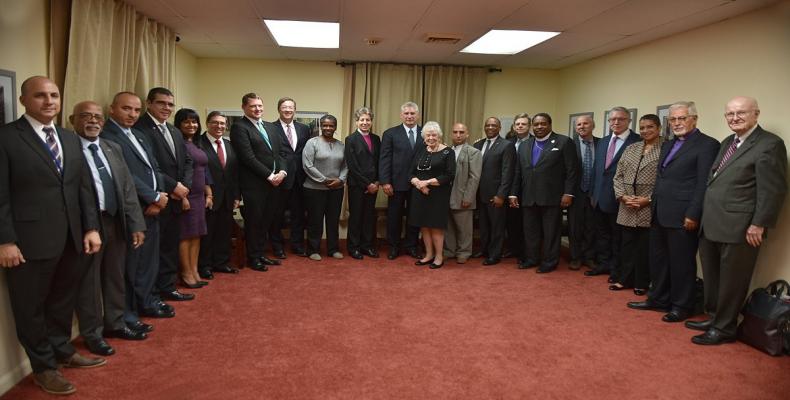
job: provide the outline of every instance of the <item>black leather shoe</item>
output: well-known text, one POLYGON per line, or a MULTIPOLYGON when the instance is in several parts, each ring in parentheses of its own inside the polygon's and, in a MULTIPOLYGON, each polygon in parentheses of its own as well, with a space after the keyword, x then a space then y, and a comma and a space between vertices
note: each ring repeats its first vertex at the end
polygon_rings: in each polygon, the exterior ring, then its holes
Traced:
POLYGON ((399 254, 398 250, 396 249, 390 249, 387 257, 389 261, 390 260, 393 260, 397 258, 399 254))
POLYGON ((251 269, 257 271, 261 272, 265 272, 269 270, 268 269, 267 265, 263 263, 260 259, 254 259, 256 260, 252 260, 248 261, 248 264, 251 269))
POLYGON ((363 256, 361 252, 357 250, 354 250, 349 253, 352 258, 355 259, 359 260, 363 259, 363 256))
POLYGON ((471 258, 482 258, 486 255, 481 251, 480 251, 473 253, 471 256, 471 258))
POLYGON ((513 257, 513 252, 512 252, 508 250, 503 252, 501 257, 504 258, 509 258, 513 257))
POLYGON ((482 263, 482 264, 487 266, 494 265, 498 264, 500 261, 499 259, 493 258, 486 258, 482 263))
POLYGON ((596 276, 606 274, 608 274, 608 271, 600 269, 590 269, 592 270, 585 271, 584 274, 586 276, 596 276))
POLYGON ((655 305, 648 301, 642 301, 638 302, 628 302, 626 307, 639 310, 648 310, 664 312, 670 312, 669 307, 663 307, 655 305))
POLYGON ((148 333, 154 330, 154 329, 153 325, 147 324, 139 320, 134 323, 128 323, 126 324, 129 329, 135 331, 139 332, 148 333))
POLYGON ((214 279, 214 276, 211 270, 209 269, 201 269, 200 268, 199 273, 200 278, 210 280, 214 279))
POLYGON ((711 328, 704 333, 691 338, 692 343, 700 345, 720 345, 720 344, 733 342, 736 340, 735 336, 729 336, 722 334, 718 329, 711 328))
POLYGON ((177 290, 166 292, 161 292, 160 295, 162 299, 174 301, 189 301, 194 299, 195 295, 191 293, 182 293, 177 290))
POLYGON ((442 267, 444 263, 443 260, 441 263, 437 264, 431 262, 429 268, 432 269, 438 269, 442 267))
POLYGON ((712 319, 706 319, 708 320, 696 321, 686 321, 685 323, 685 327, 694 330, 704 331, 703 332, 707 331, 711 328, 712 324, 712 319))
POLYGON ((282 250, 275 250, 273 253, 274 256, 279 259, 286 259, 286 255, 284 251, 282 250))
POLYGON ((406 253, 413 258, 419 259, 421 257, 417 249, 415 248, 411 248, 406 250, 406 253))
POLYGON ((672 310, 666 314, 662 317, 662 321, 666 322, 671 323, 681 322, 685 320, 690 316, 688 312, 677 310, 672 310))
POLYGON ((268 258, 264 256, 263 256, 258 259, 265 265, 281 265, 281 262, 278 260, 273 260, 268 258))
POLYGON ((543 273, 549 273, 555 270, 556 270, 557 267, 555 266, 540 266, 536 271, 536 273, 542 274, 543 273))
POLYGON ((142 331, 137 331, 127 328, 122 329, 110 331, 105 331, 102 335, 106 338, 116 338, 126 340, 131 340, 136 341, 143 340, 147 338, 147 333, 142 331))
POLYGON ((115 354, 115 350, 103 339, 96 340, 86 340, 85 343, 86 346, 91 353, 102 356, 109 356, 115 354))
POLYGON ((173 312, 175 311, 174 307, 162 301, 158 301, 156 304, 157 308, 158 308, 167 312, 173 312))
POLYGON ((434 260, 434 258, 430 258, 432 259, 425 261, 419 260, 414 263, 414 265, 419 266, 425 265, 432 264, 434 260))
POLYGON ((236 268, 232 267, 228 265, 222 265, 224 266, 215 267, 212 271, 219 273, 238 274, 239 270, 236 268))
POLYGON ((175 311, 169 311, 162 309, 156 309, 154 310, 144 310, 139 314, 142 316, 152 318, 171 318, 175 316, 175 311))
POLYGON ((376 250, 372 249, 362 249, 361 252, 362 254, 372 258, 379 258, 379 254, 376 250))
POLYGON ((612 284, 617 283, 618 280, 617 279, 615 276, 610 275, 607 280, 608 283, 612 284))
POLYGON ((521 260, 520 262, 519 260, 518 267, 520 269, 527 269, 532 268, 537 266, 537 263, 534 262, 529 260, 521 260))

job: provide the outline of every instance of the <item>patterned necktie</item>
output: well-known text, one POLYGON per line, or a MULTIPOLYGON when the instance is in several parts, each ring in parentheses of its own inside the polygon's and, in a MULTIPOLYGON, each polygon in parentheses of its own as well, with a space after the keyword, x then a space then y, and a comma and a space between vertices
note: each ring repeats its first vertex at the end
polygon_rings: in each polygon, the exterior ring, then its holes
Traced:
POLYGON ((610 166, 613 160, 615 152, 616 146, 616 144, 619 139, 620 138, 612 134, 611 137, 610 141, 610 145, 607 151, 605 164, 605 168, 608 169, 610 166))
POLYGON ((157 125, 158 129, 164 138, 170 150, 171 154, 175 157, 175 148, 173 140, 167 129, 165 124, 159 124, 161 125, 157 125))
POLYGON ((226 162, 226 161, 224 152, 221 139, 216 139, 215 142, 217 146, 217 155, 219 159, 221 165, 224 170, 226 162))
POLYGON ((732 143, 727 149, 721 160, 719 166, 718 164, 717 172, 721 169, 732 156, 735 152, 737 149, 739 142, 740 144, 740 139, 736 136, 732 143))
POLYGON ((55 137, 55 130, 50 127, 46 126, 42 128, 46 135, 46 139, 47 145, 52 157, 58 172, 63 173, 62 161, 63 161, 59 146, 55 137))
POLYGON ((291 148, 295 150, 293 138, 293 135, 291 129, 290 124, 287 124, 286 127, 286 135, 291 148))
POLYGON ((116 214, 118 206, 117 205, 117 200, 113 180, 109 173, 98 152, 98 147, 95 143, 91 143, 88 147, 91 151, 94 162, 99 174, 104 195, 104 210, 108 213, 113 216, 116 214))
POLYGON ((412 149, 414 148, 416 141, 415 135, 413 129, 410 129, 408 133, 409 137, 409 139, 412 149))
POLYGON ((581 141, 585 146, 583 162, 583 166, 581 188, 582 192, 588 192, 592 179, 593 160, 592 141, 581 141))

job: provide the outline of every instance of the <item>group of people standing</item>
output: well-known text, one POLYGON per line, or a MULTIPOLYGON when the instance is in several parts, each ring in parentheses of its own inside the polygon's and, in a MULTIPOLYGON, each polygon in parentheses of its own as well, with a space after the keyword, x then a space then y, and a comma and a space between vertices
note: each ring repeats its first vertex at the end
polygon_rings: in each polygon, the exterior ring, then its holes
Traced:
POLYGON ((669 121, 674 140, 664 141, 659 118, 651 113, 639 119, 639 134, 631 131, 629 110, 618 106, 609 111, 610 135, 594 138, 594 121, 589 117, 577 118, 574 137, 554 133, 550 114, 515 115, 511 138, 501 136, 501 122, 493 116, 484 120, 484 138, 470 145, 467 125, 455 123, 446 146, 441 125, 432 121, 421 124, 418 104, 407 102, 400 107, 401 124, 385 130, 381 137, 373 133, 374 112, 365 106, 353 113, 357 129, 342 142, 336 138, 337 118, 325 114, 318 122, 319 135, 312 137, 308 126, 295 121, 296 102, 288 96, 277 101, 278 120, 263 122, 263 99, 253 92, 241 98, 242 117, 233 122, 227 139, 228 117, 214 110, 203 119, 192 109, 174 111, 174 94, 166 88, 152 88, 144 101, 132 92, 117 93, 107 111, 94 101, 78 102, 69 117, 74 133, 53 124, 60 110, 60 90, 51 80, 36 75, 22 83, 20 101, 26 109, 23 117, 0 128, 0 266, 5 268, 18 337, 31 362, 35 383, 51 394, 70 394, 76 390, 57 367, 91 368, 106 364, 105 358, 81 356, 70 343, 72 313, 76 311, 87 349, 102 357, 116 352, 105 339, 145 340, 154 328, 140 318, 172 318, 176 309, 164 301, 187 301, 196 297, 177 288, 201 289, 218 273, 239 273, 230 258, 234 210, 241 207, 248 268, 262 272, 286 259, 286 227, 291 253, 318 262, 324 255, 340 260, 339 223, 344 194, 349 204, 347 254, 354 259, 378 258, 376 235, 376 199, 380 190, 387 196, 386 226, 387 258, 394 261, 403 251, 415 259, 414 264, 439 269, 452 257, 459 265, 480 256, 484 265, 496 265, 505 257, 518 257, 518 267, 548 274, 559 266, 564 208, 569 218, 570 270, 588 266, 587 276, 609 274, 609 290, 631 289, 648 300, 628 303, 630 308, 663 311, 666 323, 684 321, 693 314, 698 246, 705 279, 705 306, 710 318, 686 325, 706 332, 693 338, 695 344, 717 344, 734 340, 738 311, 745 297, 765 230, 774 226, 786 191, 786 151, 781 138, 757 126, 759 111, 756 100, 737 96, 726 105, 725 118, 733 133, 721 143, 697 130, 697 110, 691 101, 671 105, 669 121), (478 217, 480 248, 473 252, 475 211, 478 217))

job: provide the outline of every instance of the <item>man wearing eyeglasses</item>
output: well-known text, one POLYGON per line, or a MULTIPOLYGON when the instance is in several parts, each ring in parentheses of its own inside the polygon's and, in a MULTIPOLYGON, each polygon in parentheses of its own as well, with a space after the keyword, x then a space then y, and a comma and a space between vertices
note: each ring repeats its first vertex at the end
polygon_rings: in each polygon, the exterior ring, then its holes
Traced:
POLYGON ((675 139, 664 144, 659 159, 658 172, 652 199, 652 218, 650 232, 650 272, 651 284, 647 301, 627 303, 630 308, 645 310, 668 311, 661 320, 670 323, 683 321, 693 314, 695 303, 696 255, 699 235, 698 231, 708 173, 719 147, 719 142, 703 133, 696 127, 698 118, 695 102, 683 102, 673 103, 669 109, 669 123, 675 139))
POLYGON ((747 295, 758 254, 768 228, 774 227, 781 209, 787 189, 786 173, 787 169, 787 153, 783 140, 776 135, 761 128, 757 123, 760 112, 756 99, 748 97, 735 97, 726 104, 725 119, 732 132, 722 143, 708 175, 701 226, 701 236, 699 250, 705 284, 705 307, 710 319, 695 322, 687 321, 686 327, 706 332, 691 339, 693 343, 703 345, 715 345, 735 340, 737 321, 739 311, 747 295))

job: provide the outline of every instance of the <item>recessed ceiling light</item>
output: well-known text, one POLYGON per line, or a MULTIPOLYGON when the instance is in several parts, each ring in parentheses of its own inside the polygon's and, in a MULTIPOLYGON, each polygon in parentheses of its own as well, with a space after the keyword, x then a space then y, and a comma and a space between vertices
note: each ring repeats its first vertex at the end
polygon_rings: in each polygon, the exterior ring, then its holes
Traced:
POLYGON ((265 19, 264 22, 279 46, 290 47, 321 48, 339 48, 339 23, 329 22, 292 21, 284 20, 269 20, 265 19))
POLYGON ((559 34, 561 32, 530 31, 511 30, 491 30, 461 51, 467 53, 490 54, 505 54, 509 55, 516 54, 526 49, 534 46, 559 34))

